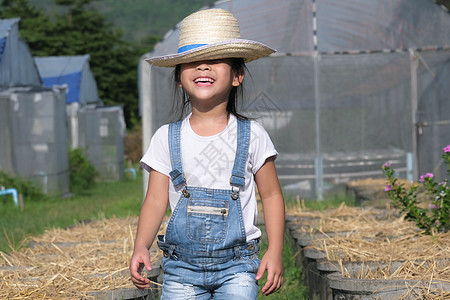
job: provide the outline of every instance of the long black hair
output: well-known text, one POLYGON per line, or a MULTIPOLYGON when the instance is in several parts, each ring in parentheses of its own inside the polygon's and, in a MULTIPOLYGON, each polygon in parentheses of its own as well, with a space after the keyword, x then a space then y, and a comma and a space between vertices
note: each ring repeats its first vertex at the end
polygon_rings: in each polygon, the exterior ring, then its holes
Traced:
MULTIPOLYGON (((174 120, 180 120, 185 117, 188 111, 190 104, 190 100, 188 95, 184 89, 179 86, 181 82, 181 66, 180 64, 175 67, 173 74, 174 82, 174 99, 171 111, 171 114, 174 120)), ((226 108, 228 114, 232 114, 241 119, 247 119, 249 118, 242 114, 237 111, 237 106, 238 98, 243 99, 244 91, 244 87, 243 80, 239 86, 233 86, 230 92, 226 108)), ((246 66, 243 58, 230 58, 229 61, 231 67, 231 71, 237 74, 244 74, 249 72, 246 66)))

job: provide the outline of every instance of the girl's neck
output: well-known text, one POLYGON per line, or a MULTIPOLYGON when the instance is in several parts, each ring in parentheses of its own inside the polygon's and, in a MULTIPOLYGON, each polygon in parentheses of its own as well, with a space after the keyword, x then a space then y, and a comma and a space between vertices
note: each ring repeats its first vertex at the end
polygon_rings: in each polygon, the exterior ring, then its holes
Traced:
POLYGON ((225 110, 214 110, 206 112, 199 111, 192 108, 192 113, 189 119, 190 125, 192 129, 197 135, 202 136, 210 136, 215 135, 223 131, 227 127, 229 119, 229 113, 225 110))

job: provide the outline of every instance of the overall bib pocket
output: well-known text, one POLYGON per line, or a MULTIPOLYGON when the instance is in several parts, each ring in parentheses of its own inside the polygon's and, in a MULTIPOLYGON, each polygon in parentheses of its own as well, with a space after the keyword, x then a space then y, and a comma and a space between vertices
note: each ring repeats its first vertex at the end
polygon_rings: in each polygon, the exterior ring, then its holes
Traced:
POLYGON ((190 240, 199 242, 214 243, 220 243, 224 241, 226 237, 227 229, 229 206, 229 201, 225 200, 215 199, 190 198, 187 207, 187 235, 190 240))

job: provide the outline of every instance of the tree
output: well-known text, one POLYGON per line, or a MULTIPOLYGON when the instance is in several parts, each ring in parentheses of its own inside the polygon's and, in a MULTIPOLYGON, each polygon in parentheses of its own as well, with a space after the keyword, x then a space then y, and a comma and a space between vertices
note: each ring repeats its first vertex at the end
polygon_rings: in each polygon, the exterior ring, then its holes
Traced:
POLYGON ((450 9, 450 0, 436 0, 436 2, 437 4, 445 6, 448 9, 450 9))
POLYGON ((34 55, 39 55, 40 49, 46 49, 50 46, 48 44, 49 42, 48 37, 54 30, 54 26, 50 21, 50 20, 43 12, 36 9, 28 3, 28 0, 4 0, 0 7, 0 18, 4 19, 20 17, 21 19, 19 28, 21 37, 25 39, 30 47, 34 50, 34 55))

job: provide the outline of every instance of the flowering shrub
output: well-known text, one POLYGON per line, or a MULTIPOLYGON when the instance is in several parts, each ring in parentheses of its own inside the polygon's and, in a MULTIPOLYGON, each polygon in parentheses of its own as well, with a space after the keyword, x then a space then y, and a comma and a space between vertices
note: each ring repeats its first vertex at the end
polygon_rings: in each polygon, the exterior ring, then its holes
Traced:
MULTIPOLYGON (((406 189, 404 184, 399 184, 398 179, 394 176, 395 172, 389 163, 385 163, 382 167, 383 173, 386 177, 388 182, 385 189, 396 208, 400 209, 402 213, 405 213, 405 219, 414 221, 419 228, 424 230, 425 234, 432 234, 437 232, 448 231, 450 226, 450 190, 447 178, 438 184, 434 180, 434 174, 428 173, 421 175, 418 183, 412 184, 410 188, 406 189), (430 195, 431 202, 427 209, 422 208, 417 205, 421 202, 416 197, 420 191, 425 191, 430 195)), ((448 165, 450 162, 450 145, 442 149, 444 153, 442 157, 448 165)))
POLYGON ((447 145, 447 146, 443 148, 444 154, 443 153, 442 157, 446 163, 447 164, 448 172, 450 172, 450 145, 447 145))

